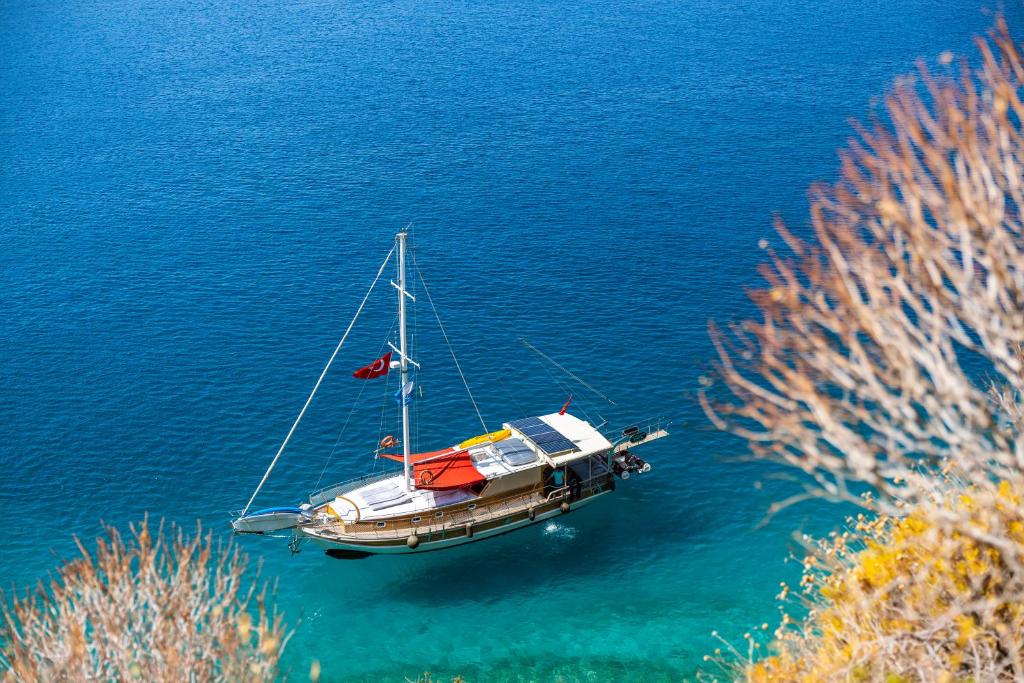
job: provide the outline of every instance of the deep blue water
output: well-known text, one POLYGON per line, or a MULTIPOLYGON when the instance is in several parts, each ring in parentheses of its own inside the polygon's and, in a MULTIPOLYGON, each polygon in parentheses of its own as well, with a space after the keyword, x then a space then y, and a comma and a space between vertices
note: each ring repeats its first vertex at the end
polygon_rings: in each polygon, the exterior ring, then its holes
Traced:
MULTIPOLYGON (((733 638, 776 614, 772 595, 796 568, 784 563, 794 529, 830 529, 841 517, 837 508, 799 506, 758 527, 770 503, 794 489, 763 464, 736 462, 743 445, 708 428, 692 397, 712 355, 705 323, 742 316, 774 212, 803 226, 808 183, 835 176, 835 150, 850 134, 847 118, 865 116, 894 77, 948 49, 962 55, 992 20, 976 2, 547 2, 239 2, 235 0, 46 3, 11 0, 0 4, 0 510, 9 522, 0 564, 2 586, 27 587, 73 550, 72 535, 94 536, 102 519, 122 526, 148 512, 190 525, 196 519, 227 537, 227 513, 247 500, 400 227, 414 223, 417 256, 489 424, 560 407, 566 393, 515 340, 523 335, 611 396, 616 407, 592 399, 579 406, 614 423, 658 413, 676 419, 673 437, 646 450, 656 470, 586 511, 487 543, 421 556, 338 563, 308 548, 293 558, 282 541, 244 540, 278 586, 278 602, 298 628, 284 662, 294 680, 304 680, 312 658, 322 660, 325 681, 400 681, 425 669, 472 680, 678 680, 693 674, 716 629, 733 638)), ((347 372, 373 359, 391 323, 393 298, 385 282, 352 336, 260 502, 295 502, 314 485, 333 451, 323 484, 367 472, 383 403, 379 385, 368 388, 337 450, 338 433, 360 388, 347 372)), ((419 445, 436 448, 480 431, 423 301, 419 303, 419 445)), ((1022 18, 1016 4, 1008 8, 1011 26, 1022 18)))

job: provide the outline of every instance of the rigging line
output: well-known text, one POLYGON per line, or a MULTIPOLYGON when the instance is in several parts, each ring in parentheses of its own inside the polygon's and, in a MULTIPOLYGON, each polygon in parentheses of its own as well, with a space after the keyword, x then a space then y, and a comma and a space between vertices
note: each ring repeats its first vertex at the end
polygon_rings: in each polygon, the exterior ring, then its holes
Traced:
MULTIPOLYGON (((360 383, 360 388, 356 398, 344 423, 340 430, 335 443, 313 489, 314 491, 319 490, 319 485, 334 456, 357 408, 368 383, 364 381, 360 383)), ((378 351, 378 358, 382 354, 387 342, 397 323, 397 316, 396 316, 389 331, 378 351)), ((380 438, 378 435, 378 442, 380 438)))
POLYGON ((488 429, 473 395, 447 335, 431 296, 415 257, 415 252, 413 255, 413 263, 433 311, 436 318, 445 341, 455 363, 456 367, 466 389, 472 404, 485 433, 488 429))
MULTIPOLYGON (((391 382, 393 373, 389 372, 385 377, 384 389, 378 429, 376 437, 378 447, 380 442, 385 434, 385 423, 387 420, 387 411, 389 404, 388 399, 391 393, 391 382)), ((376 448, 374 450, 374 456, 371 461, 370 471, 372 472, 376 470, 378 462, 381 462, 381 472, 384 469, 382 460, 379 456, 380 451, 376 448)), ((394 332, 394 322, 392 328, 389 332, 389 337, 394 332)), ((387 431, 396 431, 392 429, 387 431)))
MULTIPOLYGON (((555 376, 548 367, 541 363, 540 364, 542 368, 551 380, 568 394, 570 400, 574 398, 574 395, 571 388, 555 376)), ((581 411, 588 421, 592 421, 590 416, 585 406, 585 400, 577 399, 575 403, 576 407, 581 411)))
MULTIPOLYGON (((413 425, 413 430, 410 436, 411 441, 410 449, 418 452, 420 443, 422 404, 422 400, 416 400, 415 394, 422 396, 423 384, 423 377, 422 368, 418 368, 416 372, 412 399, 413 425)), ((416 278, 411 278, 411 288, 413 297, 412 316, 412 327, 411 352, 413 357, 419 358, 419 348, 418 307, 415 303, 418 292, 416 278)), ((408 226, 413 237, 413 241, 410 247, 410 254, 414 263, 416 250, 415 233, 412 221, 408 226)))
MULTIPOLYGON (((572 387, 565 382, 560 377, 553 373, 551 368, 540 359, 537 359, 536 362, 543 372, 548 376, 549 380, 561 390, 565 392, 570 397, 575 397, 572 387)), ((576 398, 575 405, 582 408, 583 398, 576 398)), ((587 415, 584 409, 584 414, 587 415)))
POLYGON ((528 415, 525 411, 515 399, 515 394, 508 389, 500 374, 498 374, 497 378, 502 387, 504 393, 511 401, 516 410, 518 411, 521 417, 527 417, 528 415))
POLYGON ((271 463, 242 512, 242 516, 245 515, 268 478, 310 404, 330 367, 343 345, 355 323, 362 311, 368 299, 396 248, 392 247, 378 271, 369 289, 363 298, 354 316, 338 344, 334 350, 302 408, 271 463))
POLYGON ((348 426, 357 407, 362 395, 366 388, 366 384, 362 383, 354 403, 340 431, 330 454, 319 476, 317 481, 312 490, 317 491, 324 475, 331 463, 343 436, 348 426))
POLYGON ((520 337, 519 341, 539 355, 546 359, 569 376, 594 393, 599 396, 612 405, 617 405, 614 401, 585 381, 555 361, 551 357, 544 353, 524 338, 520 337))

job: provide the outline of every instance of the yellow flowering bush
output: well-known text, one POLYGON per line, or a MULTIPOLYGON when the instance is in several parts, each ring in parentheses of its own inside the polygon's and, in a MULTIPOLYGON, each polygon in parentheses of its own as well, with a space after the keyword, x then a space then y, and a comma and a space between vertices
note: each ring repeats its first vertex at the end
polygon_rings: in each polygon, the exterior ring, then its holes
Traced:
POLYGON ((1024 629, 1024 512, 1019 505, 1024 486, 1004 480, 998 484, 993 498, 978 500, 969 489, 932 509, 918 508, 901 517, 881 516, 871 519, 862 514, 850 520, 848 530, 814 544, 805 558, 800 590, 792 591, 785 585, 780 596, 784 601, 799 600, 807 616, 798 622, 784 616, 765 657, 751 660, 734 674, 751 682, 830 681, 973 681, 1020 680, 1024 673, 1021 660, 1024 629), (952 514, 965 521, 963 526, 955 530, 936 520, 952 514))
POLYGON ((729 677, 758 681, 971 681, 1024 681, 1024 525, 1020 502, 1024 487, 1024 57, 1002 18, 987 39, 977 39, 978 65, 944 54, 935 72, 922 65, 918 78, 901 80, 885 98, 885 112, 844 150, 839 181, 811 189, 811 239, 801 239, 779 224, 784 251, 766 248, 765 286, 751 293, 759 317, 710 330, 719 358, 713 378, 703 378, 701 400, 712 422, 747 439, 754 455, 786 464, 805 475, 805 491, 779 506, 807 497, 853 502, 865 511, 844 531, 811 546, 799 590, 783 587, 782 598, 797 598, 806 614, 795 621, 785 616, 771 643, 747 633, 747 652, 713 657, 729 677))

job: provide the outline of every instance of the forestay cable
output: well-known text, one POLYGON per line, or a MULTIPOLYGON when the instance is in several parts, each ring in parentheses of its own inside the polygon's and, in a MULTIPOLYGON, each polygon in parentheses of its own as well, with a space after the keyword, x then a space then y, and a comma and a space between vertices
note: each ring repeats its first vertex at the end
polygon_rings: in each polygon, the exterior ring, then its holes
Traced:
POLYGON ((301 410, 263 477, 242 512, 242 516, 245 515, 268 478, 310 404, 330 367, 343 345, 389 261, 394 252, 395 247, 392 247, 380 268, 369 289, 360 304, 354 316, 319 377, 301 410))
MULTIPOLYGON (((326 471, 330 465, 355 412, 359 406, 361 398, 369 382, 360 382, 360 388, 355 400, 352 405, 346 419, 339 432, 334 445, 320 474, 316 483, 313 487, 313 491, 318 491, 326 471)), ((384 350, 397 322, 397 315, 388 333, 377 352, 377 358, 383 354, 384 350)), ((378 433, 378 442, 380 437, 378 433)))

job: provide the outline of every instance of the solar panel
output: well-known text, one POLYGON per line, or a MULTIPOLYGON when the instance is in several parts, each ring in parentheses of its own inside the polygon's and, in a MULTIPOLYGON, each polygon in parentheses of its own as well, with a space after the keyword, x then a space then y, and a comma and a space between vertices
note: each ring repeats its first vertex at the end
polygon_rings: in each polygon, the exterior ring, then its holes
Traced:
POLYGON ((548 426, 538 417, 529 417, 527 418, 523 418, 509 423, 511 427, 521 431, 525 428, 530 427, 534 427, 539 425, 548 426))
POLYGON ((555 441, 560 441, 566 438, 563 435, 555 433, 547 433, 539 435, 530 437, 534 441, 540 443, 545 443, 555 441))
POLYGON ((578 450, 572 442, 563 436, 558 435, 548 441, 536 444, 548 455, 565 452, 578 450))
POLYGON ((539 444, 542 443, 549 443, 567 441, 563 435, 554 433, 539 435, 530 439, 539 444))
POLYGON ((531 417, 510 422, 509 426, 520 432, 548 455, 578 450, 574 443, 538 417, 531 417))

